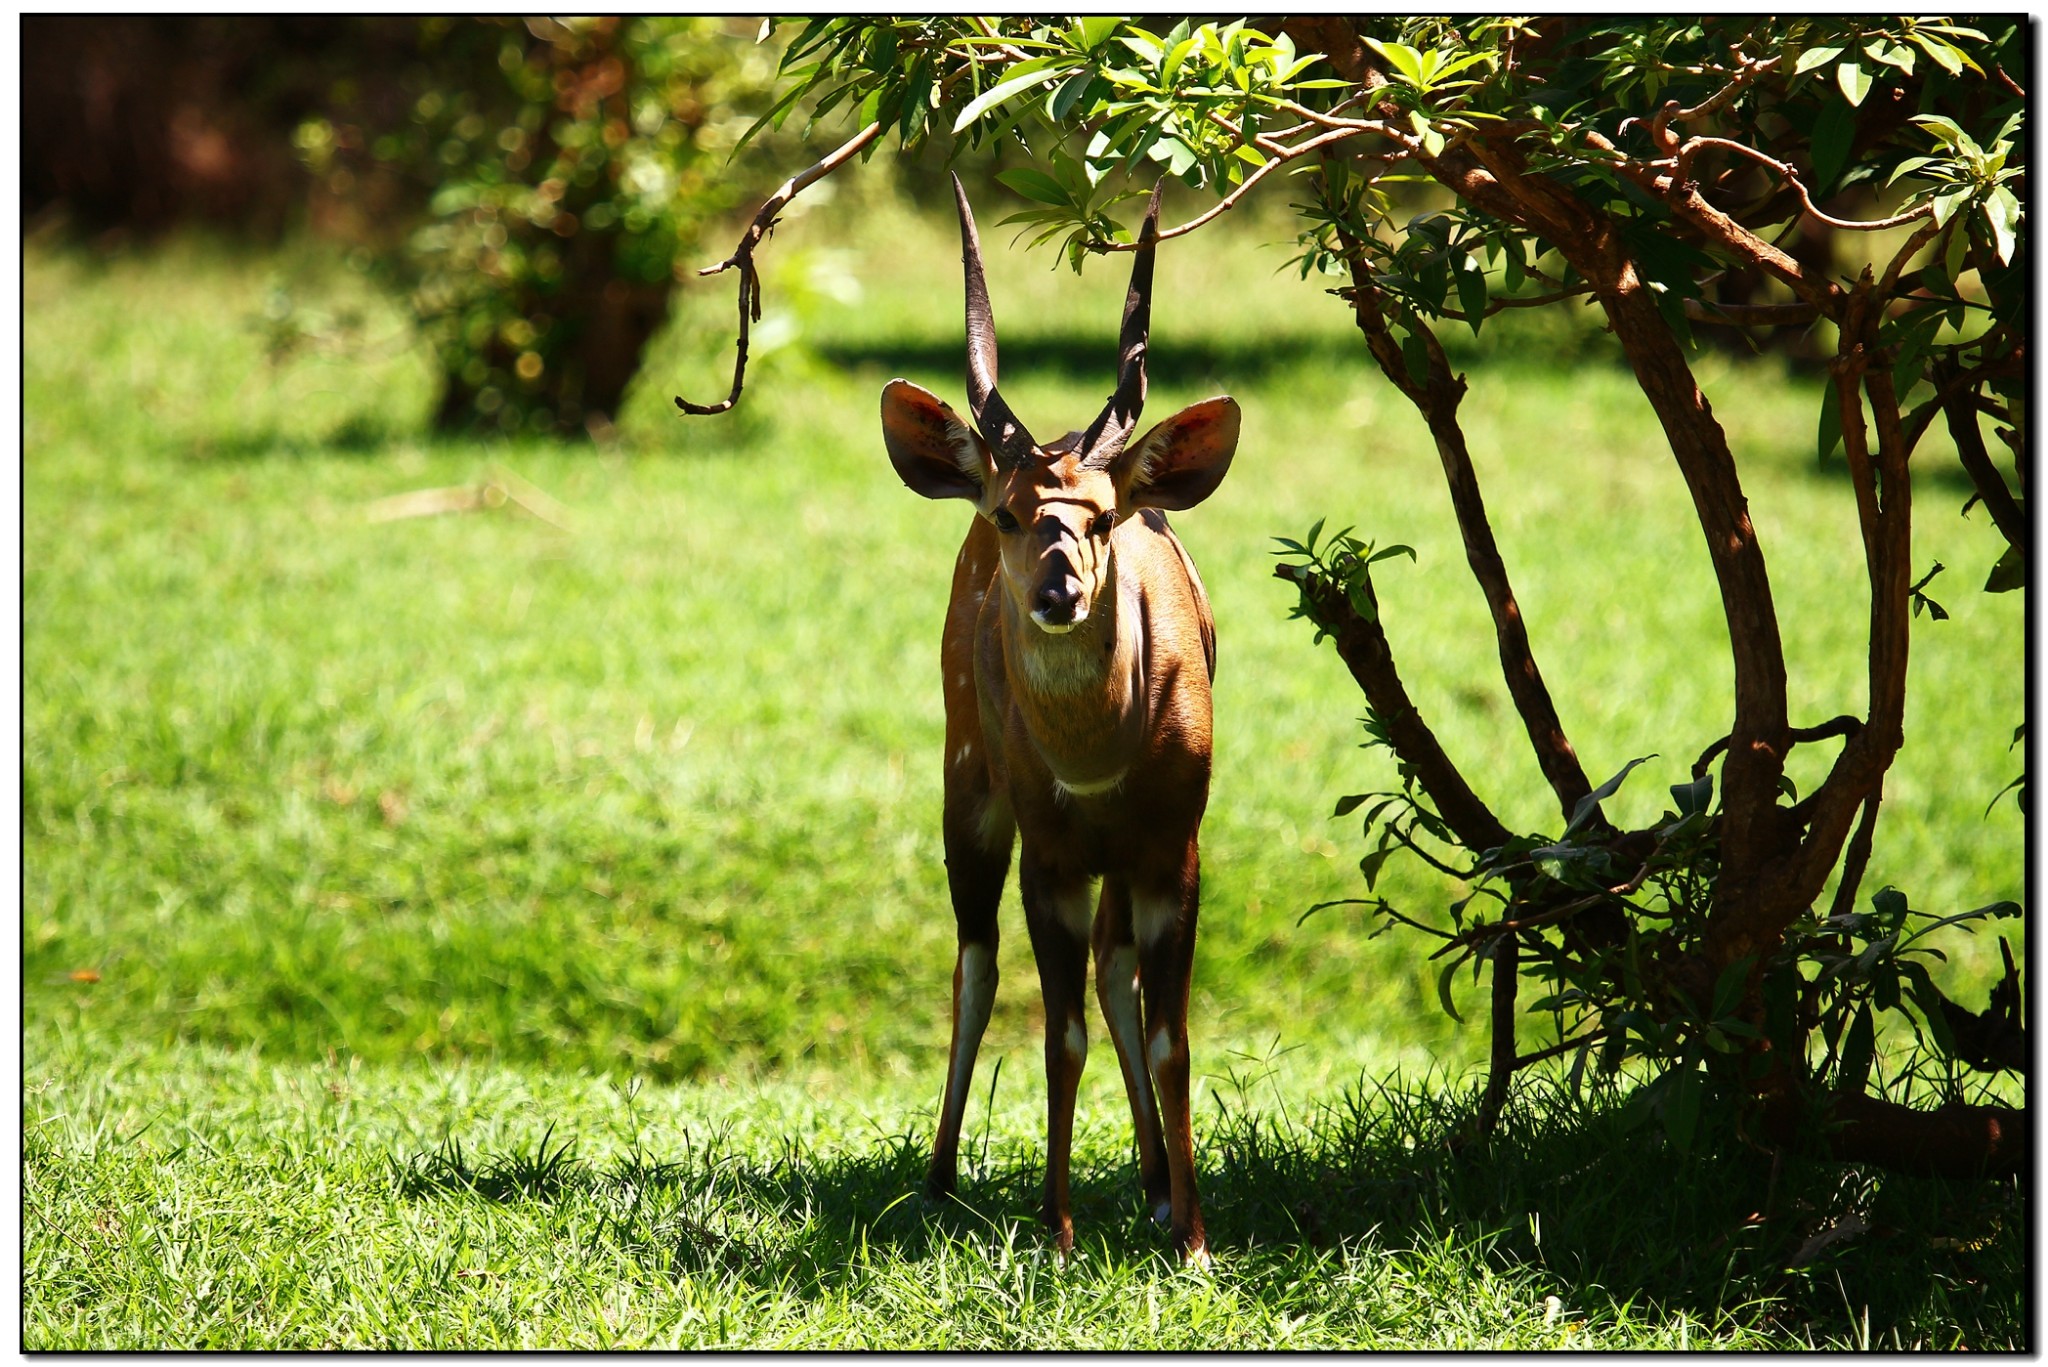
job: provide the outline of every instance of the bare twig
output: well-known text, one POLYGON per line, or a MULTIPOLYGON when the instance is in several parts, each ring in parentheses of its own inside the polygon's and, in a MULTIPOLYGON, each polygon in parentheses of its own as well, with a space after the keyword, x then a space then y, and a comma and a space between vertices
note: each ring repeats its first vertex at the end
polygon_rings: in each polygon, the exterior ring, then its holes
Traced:
POLYGON ((878 137, 883 128, 879 121, 867 125, 826 157, 784 183, 765 201, 731 255, 721 262, 697 271, 701 278, 737 268, 741 273, 738 295, 739 325, 733 381, 728 397, 717 403, 701 406, 678 396, 674 400, 678 408, 689 415, 712 415, 733 409, 742 394, 747 363, 750 323, 760 319, 760 282, 753 258, 754 251, 772 229, 779 214, 799 192, 833 172, 878 137))

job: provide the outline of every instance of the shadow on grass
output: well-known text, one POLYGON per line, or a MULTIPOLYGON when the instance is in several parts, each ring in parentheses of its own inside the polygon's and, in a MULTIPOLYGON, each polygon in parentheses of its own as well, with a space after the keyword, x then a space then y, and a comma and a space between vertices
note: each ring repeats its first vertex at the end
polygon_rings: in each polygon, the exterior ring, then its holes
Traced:
MULTIPOLYGON (((1372 364, 1361 344, 1342 337, 1270 334, 1243 337, 1211 336, 1180 338, 1148 359, 1151 385, 1170 388, 1225 375, 1234 383, 1249 383, 1306 365, 1372 364)), ((1002 339, 1003 365, 1017 373, 1083 385, 1108 384, 1115 374, 1116 356, 1112 338, 1093 335, 1025 334, 1002 339)), ((958 371, 963 353, 960 341, 890 338, 864 342, 819 342, 813 349, 821 359, 841 367, 871 366, 897 374, 958 371)))
POLYGON ((325 434, 284 434, 274 429, 231 432, 178 444, 177 453, 197 461, 247 461, 283 456, 370 456, 380 454, 405 435, 380 418, 356 413, 325 434))
MULTIPOLYGON (((1727 1136, 1702 1140, 1708 1151, 1677 1157, 1654 1128, 1625 1131, 1616 1108, 1579 1104, 1554 1080, 1527 1079, 1491 1140, 1466 1142, 1478 1090, 1425 1082, 1363 1090, 1297 1120, 1229 1107, 1199 1125, 1202 1194, 1210 1241, 1229 1274, 1253 1295, 1329 1275, 1335 1258, 1469 1277, 1477 1265, 1573 1296, 1573 1311, 1656 1323, 1681 1310, 1706 1323, 1824 1342, 2014 1349, 2026 1344, 2026 1200, 2018 1186, 1913 1179, 1758 1153, 1727 1136)), ((453 1142, 393 1166, 407 1198, 595 1203, 610 1244, 673 1277, 713 1273, 817 1296, 845 1288, 872 1253, 915 1264, 960 1244, 987 1254, 1047 1249, 1035 1219, 1042 1171, 1034 1151, 986 1158, 965 1144, 960 1199, 935 1206, 920 1195, 928 1138, 905 1133, 859 1150, 818 1154, 791 1143, 775 1158, 735 1150, 722 1135, 686 1138, 683 1152, 659 1158, 638 1149, 610 1165, 585 1165, 550 1131, 533 1152, 469 1155, 453 1142)), ((1167 1261, 1164 1236, 1142 1211, 1134 1163, 1076 1167, 1071 1186, 1078 1247, 1100 1267, 1167 1261)))

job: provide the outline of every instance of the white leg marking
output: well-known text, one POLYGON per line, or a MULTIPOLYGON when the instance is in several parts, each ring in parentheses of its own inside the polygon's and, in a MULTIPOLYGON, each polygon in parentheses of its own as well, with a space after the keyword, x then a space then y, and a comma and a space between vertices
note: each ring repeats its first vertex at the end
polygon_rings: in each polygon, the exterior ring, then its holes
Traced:
POLYGON ((1148 946, 1158 942, 1175 924, 1180 912, 1180 905, 1177 898, 1134 892, 1131 899, 1133 931, 1138 942, 1148 946))
POLYGON ((990 850, 1007 847, 1013 832, 1014 820, 1012 808, 1005 794, 995 794, 984 804, 978 822, 980 838, 984 848, 990 850))
POLYGON ((956 766, 964 766, 973 755, 974 748, 971 741, 962 745, 955 755, 953 762, 956 766))
POLYGON ((1171 1056, 1172 1050, 1172 1042, 1169 1032, 1162 1027, 1154 1032, 1150 1045, 1150 1060, 1155 1071, 1163 1067, 1171 1056))
MULTIPOLYGON (((1136 953, 1134 947, 1124 946, 1112 950, 1097 966, 1108 1024, 1121 1056, 1143 1081, 1149 1082, 1145 1067, 1136 978, 1136 953)), ((1140 1120, 1141 1128, 1157 1129, 1157 1119, 1152 1107, 1150 1085, 1139 1088, 1136 1103, 1142 1113, 1140 1120)))
POLYGON ((1080 1061, 1085 1060, 1087 1049, 1087 1033, 1085 1021, 1078 1017, 1069 1019, 1066 1029, 1064 1042, 1067 1055, 1071 1060, 1080 1061))
POLYGON ((952 1061, 951 1093, 963 1110, 971 1078, 973 1051, 965 1047, 969 1040, 978 1041, 988 1022, 998 980, 998 972, 994 956, 985 945, 970 944, 962 947, 959 962, 959 1025, 962 1047, 952 1061))

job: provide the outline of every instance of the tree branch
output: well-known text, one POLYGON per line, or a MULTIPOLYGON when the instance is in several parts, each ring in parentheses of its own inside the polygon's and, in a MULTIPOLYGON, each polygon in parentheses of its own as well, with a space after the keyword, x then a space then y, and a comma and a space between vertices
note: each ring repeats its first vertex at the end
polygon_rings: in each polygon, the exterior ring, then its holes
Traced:
MULTIPOLYGON (((1307 141, 1282 150, 1247 175, 1244 181, 1209 210, 1196 218, 1178 226, 1160 231, 1152 241, 1165 241, 1192 233, 1234 207, 1260 181, 1272 171, 1310 152, 1356 136, 1363 131, 1370 131, 1371 125, 1359 127, 1342 127, 1322 133, 1307 141)), ((1129 243, 1109 242, 1090 243, 1091 250, 1107 253, 1136 251, 1146 244, 1135 240, 1129 243)))
POLYGON ((1690 162, 1702 149, 1719 148, 1738 153, 1776 172, 1797 194, 1806 212, 1820 222, 1839 230, 1865 232, 1887 230, 1933 215, 1932 203, 1925 203, 1903 214, 1876 221, 1842 220, 1827 214, 1815 206, 1809 193, 1791 166, 1737 141, 1715 137, 1699 136, 1687 140, 1678 153, 1676 179, 1683 183, 1690 183, 1690 162))
POLYGON ((1416 383, 1390 330, 1360 242, 1343 233, 1342 238, 1354 281, 1351 293, 1355 319, 1379 367, 1421 413, 1437 448, 1472 574, 1481 587, 1494 622, 1503 676, 1541 769, 1553 789, 1567 821, 1592 788, 1564 730, 1534 657, 1523 618, 1490 526, 1482 494, 1457 414, 1465 383, 1454 377, 1436 337, 1424 326, 1418 330, 1428 356, 1429 378, 1416 383))
POLYGON ((733 409, 742 394, 747 363, 750 323, 760 319, 760 281, 752 258, 755 250, 773 228, 778 214, 804 189, 838 169, 882 133, 882 124, 874 122, 808 169, 784 182, 762 205, 731 255, 717 264, 698 270, 700 278, 736 268, 741 272, 738 294, 739 325, 733 381, 728 397, 717 403, 701 406, 676 395, 674 402, 681 411, 690 415, 713 415, 733 409))
POLYGON ((1821 315, 1818 308, 1810 303, 1749 305, 1724 303, 1698 299, 1685 299, 1683 303, 1685 315, 1692 322, 1741 326, 1796 326, 1811 323, 1821 315))
POLYGON ((1943 383, 1942 409, 1960 460, 1972 480, 1982 501, 2008 544, 2019 550, 2022 558, 2031 558, 2029 528, 2024 514, 1987 452, 1976 415, 1976 396, 1966 388, 1948 388, 1946 376, 1937 371, 1937 381, 1943 383))
POLYGON ((1474 851, 1500 847, 1511 838, 1509 831, 1474 792, 1445 752, 1405 690, 1376 610, 1370 621, 1353 608, 1342 587, 1305 566, 1284 564, 1274 567, 1276 576, 1297 586, 1314 622, 1331 636, 1339 654, 1383 725, 1397 755, 1408 764, 1459 842, 1474 851))

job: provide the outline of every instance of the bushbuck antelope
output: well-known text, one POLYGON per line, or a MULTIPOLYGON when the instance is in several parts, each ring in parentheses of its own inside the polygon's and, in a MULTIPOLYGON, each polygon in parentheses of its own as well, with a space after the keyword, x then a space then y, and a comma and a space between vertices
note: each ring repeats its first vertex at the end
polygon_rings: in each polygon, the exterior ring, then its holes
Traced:
POLYGON ((1202 401, 1132 440, 1146 391, 1146 357, 1159 191, 1153 191, 1123 315, 1117 388, 1090 427, 1039 445, 998 393, 996 339, 974 220, 956 177, 965 276, 969 426, 933 394, 899 378, 882 391, 884 441, 896 473, 921 496, 970 500, 976 512, 956 561, 941 650, 946 718, 943 833, 947 873, 958 933, 949 1064, 927 1189, 937 1197, 954 1189, 962 1114, 997 983, 998 907, 1016 838, 1021 833, 1020 888, 1045 1007, 1049 1140, 1042 1212, 1063 1254, 1072 1248, 1067 1178, 1075 1097, 1086 1054, 1085 981, 1092 942, 1098 999, 1120 1062, 1134 1120, 1141 1177, 1151 1211, 1190 1262, 1208 1259, 1194 1173, 1186 1021, 1198 907, 1198 833, 1210 782, 1214 623, 1199 576, 1163 514, 1200 503, 1226 475, 1239 436, 1240 408, 1227 396, 1202 401), (1091 921, 1091 882, 1102 881, 1091 921))

